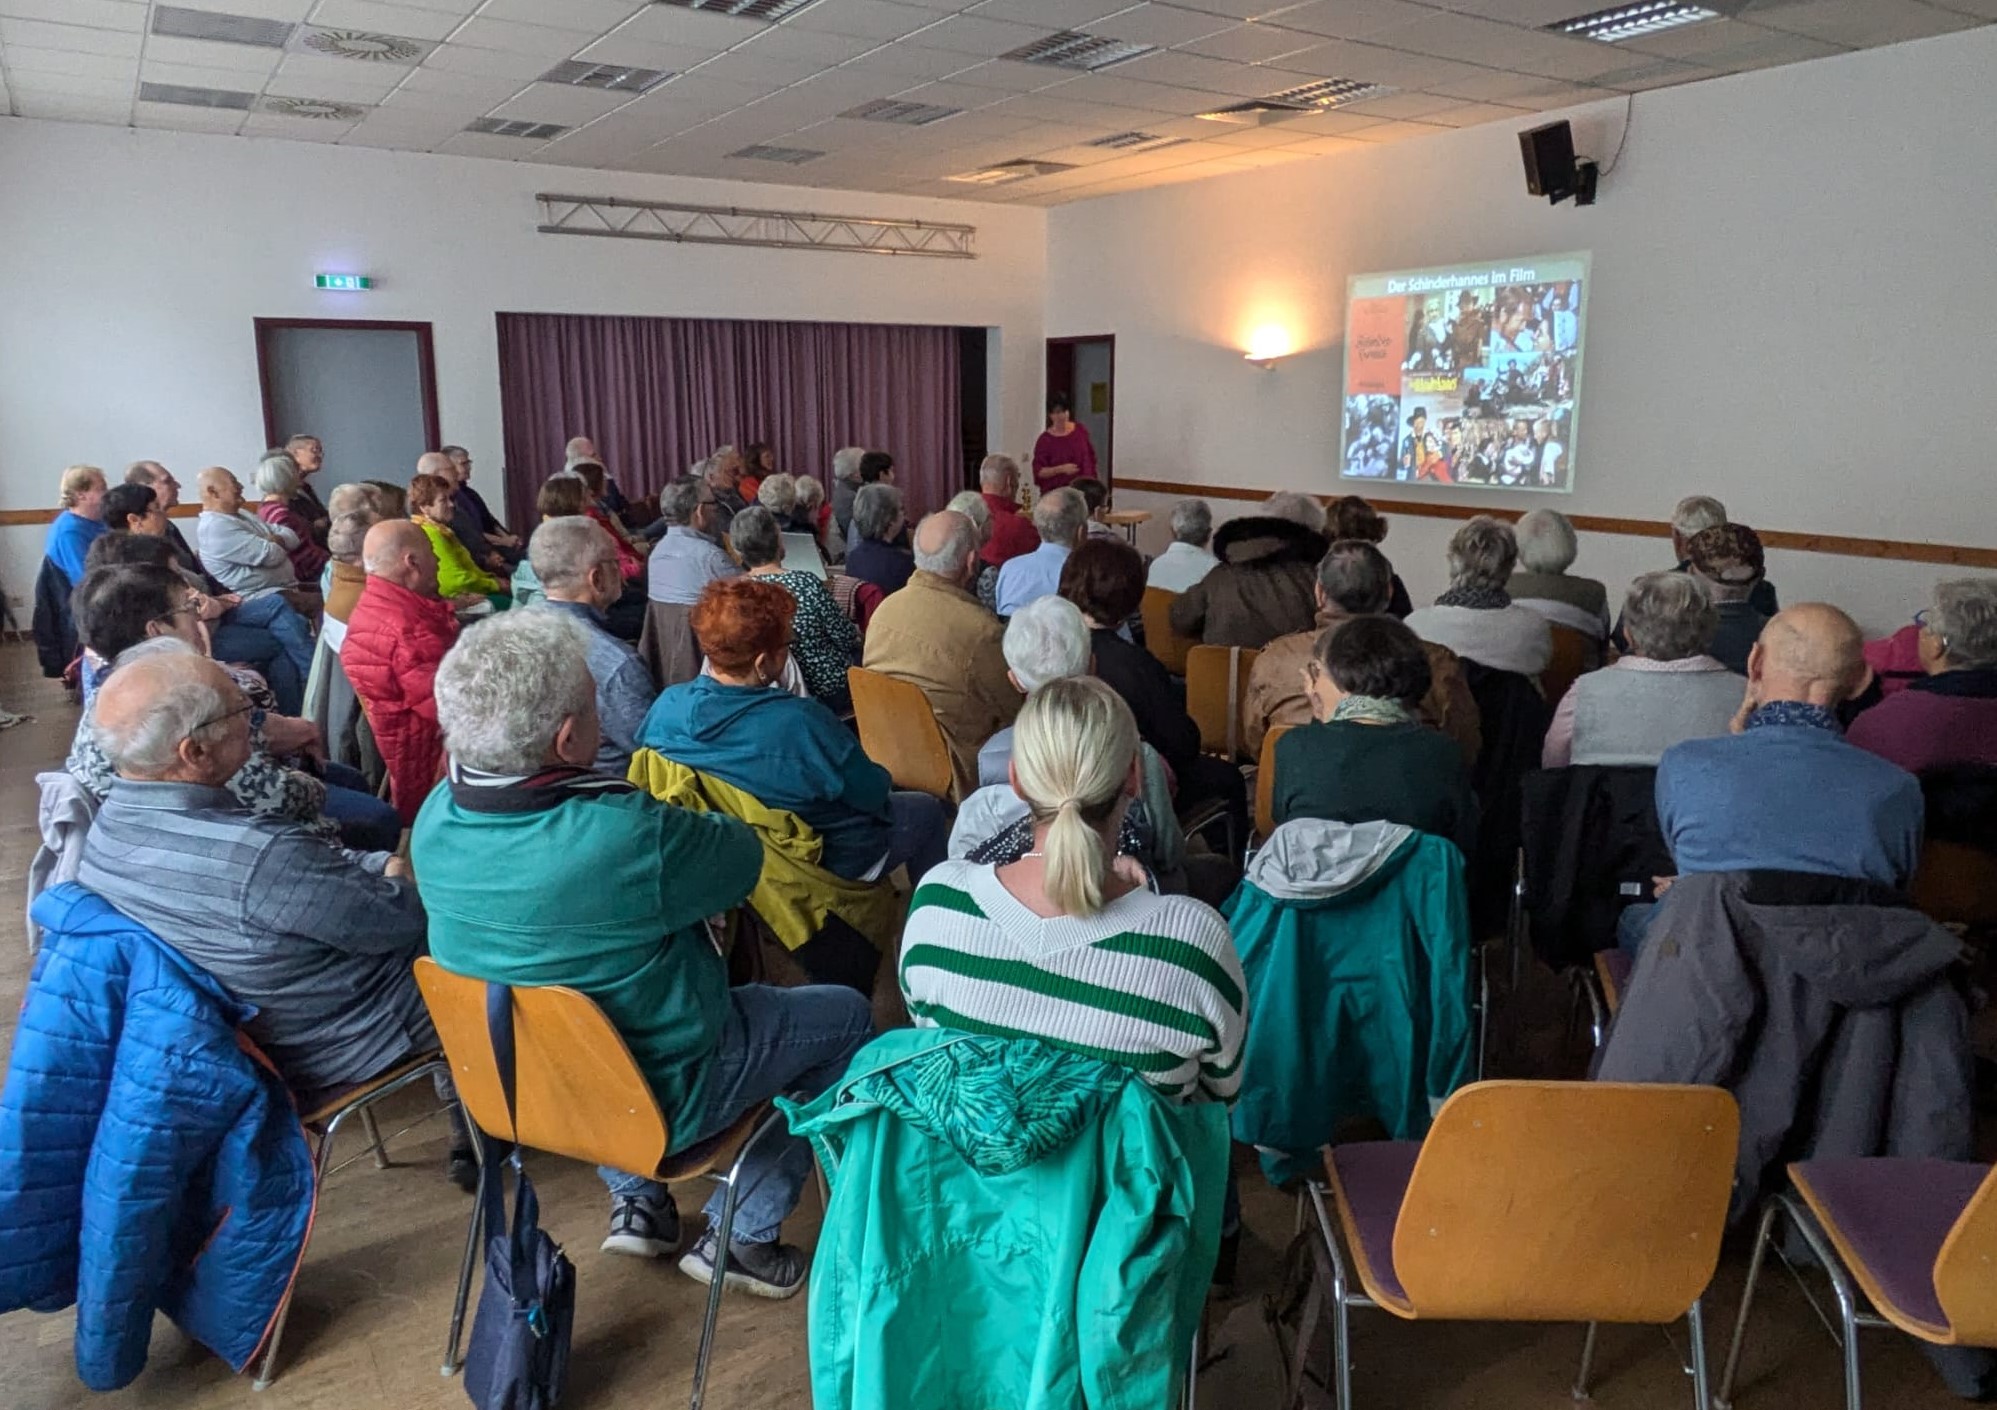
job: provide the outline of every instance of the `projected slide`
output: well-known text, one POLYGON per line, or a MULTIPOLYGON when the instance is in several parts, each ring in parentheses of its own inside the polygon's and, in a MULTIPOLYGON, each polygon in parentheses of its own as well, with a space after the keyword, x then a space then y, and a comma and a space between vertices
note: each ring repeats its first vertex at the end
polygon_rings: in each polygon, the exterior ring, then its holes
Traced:
POLYGON ((1589 256, 1577 253, 1352 277, 1348 284, 1340 475, 1344 479, 1567 492, 1574 487, 1589 256))

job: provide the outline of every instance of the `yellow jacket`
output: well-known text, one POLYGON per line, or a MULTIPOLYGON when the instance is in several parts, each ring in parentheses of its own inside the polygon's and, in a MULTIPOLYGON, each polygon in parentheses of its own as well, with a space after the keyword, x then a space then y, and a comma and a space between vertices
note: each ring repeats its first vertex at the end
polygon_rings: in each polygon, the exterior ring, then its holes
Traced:
POLYGON ((819 865, 823 844, 821 836, 793 813, 768 807, 746 792, 670 759, 646 747, 634 753, 627 780, 665 804, 695 811, 717 811, 748 825, 756 834, 764 849, 763 868, 748 903, 788 950, 795 950, 814 937, 834 914, 886 951, 902 916, 902 898, 885 882, 855 882, 836 876, 819 865))
POLYGON ((424 516, 411 516, 430 540, 439 562, 439 595, 447 599, 470 593, 489 595, 505 593, 506 588, 498 579, 480 568, 450 528, 424 516))

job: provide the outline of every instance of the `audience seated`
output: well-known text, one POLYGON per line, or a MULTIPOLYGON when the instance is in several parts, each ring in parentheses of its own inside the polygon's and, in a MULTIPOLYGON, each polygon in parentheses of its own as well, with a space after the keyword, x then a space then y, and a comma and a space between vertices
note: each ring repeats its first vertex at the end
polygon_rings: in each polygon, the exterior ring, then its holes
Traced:
POLYGON ((438 594, 458 606, 504 598, 505 588, 498 578, 475 562, 449 524, 455 509, 453 484, 443 476, 419 473, 409 484, 410 519, 427 536, 438 563, 438 594))
POLYGON ((1552 661, 1552 640, 1546 617, 1512 602, 1506 586, 1517 558, 1517 543, 1511 526, 1482 514, 1465 523, 1451 539, 1448 549, 1450 586, 1431 607, 1419 609, 1408 616, 1407 625, 1424 639, 1446 645, 1461 657, 1493 669, 1536 678, 1552 661))
POLYGON ((341 654, 344 670, 364 707, 390 780, 390 797, 405 825, 412 823, 423 800, 442 773, 443 746, 433 694, 434 674, 459 631, 454 613, 438 593, 436 556, 426 531, 408 520, 384 520, 367 531, 362 558, 368 579, 351 614, 341 654))
MULTIPOLYGON (((124 484, 153 488, 160 509, 169 515, 180 503, 180 484, 170 472, 157 461, 141 460, 132 463, 127 469, 124 484)), ((181 568, 207 579, 204 588, 211 596, 218 596, 225 591, 220 583, 207 574, 195 552, 169 516, 165 524, 164 535, 172 545, 181 568)))
MULTIPOLYGON (((1332 541, 1359 540, 1378 546, 1388 534, 1388 521, 1365 499, 1356 495, 1346 495, 1332 500, 1327 506, 1327 533, 1332 541)), ((1410 596, 1398 574, 1393 574, 1387 614, 1404 621, 1414 610, 1410 596)))
POLYGON ((1927 674, 1858 716, 1850 727, 1849 742, 1916 774, 1962 765, 1997 766, 1997 578, 1946 580, 1935 587, 1931 606, 1919 616, 1918 651, 1927 674))
POLYGON ((1479 809, 1465 758, 1454 740, 1420 722, 1417 712, 1432 683, 1424 645, 1408 626, 1384 615, 1354 616, 1322 632, 1304 674, 1314 722, 1292 729, 1276 742, 1272 812, 1278 825, 1303 817, 1351 824, 1379 821, 1399 823, 1453 842, 1466 859, 1473 854, 1479 809))
POLYGON ((1514 530, 1520 566, 1506 586, 1513 603, 1539 613, 1553 623, 1582 633, 1598 649, 1590 667, 1599 664, 1599 648, 1610 626, 1605 585, 1597 580, 1575 576, 1568 571, 1578 555, 1578 540, 1572 524, 1565 515, 1551 509, 1535 509, 1519 518, 1514 530))
POLYGON ((1655 766, 1668 748, 1684 740, 1727 734, 1747 683, 1706 652, 1720 620, 1706 585, 1694 575, 1656 571, 1634 580, 1621 613, 1629 651, 1606 669, 1582 675, 1557 704, 1543 747, 1542 766, 1655 766))
MULTIPOLYGON (((1692 568, 1690 547, 1692 540, 1709 528, 1728 525, 1730 521, 1725 505, 1711 496, 1693 495, 1683 499, 1675 506, 1671 522, 1671 537, 1678 572, 1692 568)), ((1763 617, 1772 617, 1781 609, 1774 585, 1764 577, 1755 583, 1747 600, 1763 617)))
MULTIPOLYGON (((409 967, 425 947, 426 917, 405 863, 385 851, 347 852, 283 818, 250 810, 226 786, 251 757, 254 706, 219 667, 191 652, 173 651, 121 664, 100 691, 90 733, 117 773, 83 845, 78 881, 214 977, 241 1003, 254 1008, 245 1030, 307 1106, 437 1047, 437 1038, 409 967)), ((453 1142, 453 1176, 461 1181, 474 1172, 468 1138, 460 1130, 453 1142)))
POLYGON ((730 535, 733 516, 748 505, 740 489, 745 470, 743 458, 734 445, 724 445, 715 449, 700 465, 697 472, 715 495, 717 506, 717 533, 723 536, 730 535))
POLYGON ((743 571, 720 546, 719 512, 714 491, 700 478, 686 475, 668 485, 660 497, 661 518, 667 527, 649 558, 649 599, 654 602, 691 606, 698 601, 709 582, 738 575, 743 571))
MULTIPOLYGON (((770 509, 758 503, 735 515, 732 542, 750 576, 779 585, 794 599, 795 615, 791 624, 790 654, 797 662, 810 696, 835 713, 846 712, 851 704, 847 673, 861 658, 862 637, 858 626, 839 607, 822 578, 804 569, 783 569, 784 549, 781 526, 770 509)), ((712 648, 702 635, 700 639, 712 658, 712 648)))
POLYGON ((1117 530, 1105 522, 1103 518, 1108 509, 1109 491, 1100 479, 1088 475, 1072 482, 1072 488, 1082 495, 1088 513, 1086 532, 1088 538, 1119 538, 1117 530))
MULTIPOLYGON (((1244 735, 1249 754, 1259 758, 1266 733, 1275 726, 1305 724, 1313 718, 1305 677, 1321 632, 1353 617, 1389 613, 1395 576, 1387 559, 1370 540, 1341 540, 1334 542, 1318 565, 1315 592, 1318 614, 1312 628, 1278 637, 1263 648, 1250 673, 1244 709, 1244 735)), ((1475 763, 1480 747, 1481 725, 1477 706, 1456 653, 1438 643, 1423 642, 1430 666, 1430 687, 1417 708, 1421 721, 1455 739, 1467 763, 1475 763)))
POLYGON ((976 787, 978 750, 996 731, 1013 722, 1020 702, 1006 675, 1000 622, 969 591, 978 569, 976 530, 964 515, 945 511, 925 517, 915 536, 915 570, 906 589, 889 596, 875 612, 865 637, 863 666, 917 685, 927 698, 953 758, 954 798, 960 801, 976 787))
POLYGON ((983 549, 990 542, 994 523, 992 513, 983 495, 977 491, 965 490, 952 497, 944 508, 962 515, 970 520, 976 533, 979 550, 979 561, 972 588, 973 594, 986 609, 996 613, 998 569, 983 559, 983 549))
POLYGON ((306 433, 291 435, 281 449, 292 461, 299 475, 299 484, 290 505, 305 524, 307 534, 323 548, 333 515, 329 500, 323 502, 312 484, 312 478, 322 470, 324 465, 324 447, 319 437, 306 433))
POLYGON ((1173 631, 1209 645, 1260 648, 1279 636, 1308 629, 1315 618, 1315 567, 1329 547, 1324 507, 1311 496, 1286 492, 1271 496, 1259 513, 1228 521, 1213 538, 1219 565, 1184 592, 1170 609, 1173 631))
MULTIPOLYGON (((603 465, 593 458, 572 460, 567 468, 569 474, 581 481, 586 492, 582 513, 602 525, 615 539, 619 548, 620 569, 624 578, 635 580, 643 575, 651 543, 665 534, 668 524, 663 518, 640 534, 633 533, 623 522, 620 509, 613 506, 613 483, 603 465)), ((717 539, 726 529, 717 528, 711 531, 717 539)))
POLYGON ((264 523, 290 531, 297 543, 289 552, 294 574, 301 584, 315 583, 328 560, 326 549, 314 537, 312 519, 293 506, 304 480, 291 456, 280 451, 267 453, 259 462, 252 476, 253 485, 260 497, 255 513, 264 523))
POLYGON ((245 507, 240 481, 224 467, 209 467, 196 476, 203 507, 197 521, 197 539, 202 565, 230 590, 246 598, 288 590, 302 590, 290 555, 299 545, 299 536, 289 528, 265 523, 245 507))
POLYGON ((795 476, 797 499, 796 518, 808 524, 827 562, 836 563, 844 559, 844 540, 832 518, 832 508, 827 500, 824 486, 816 477, 806 474, 795 476))
POLYGON ((948 860, 929 872, 913 898, 902 942, 900 976, 908 1010, 916 1025, 1040 1040, 1134 1068, 1161 1094, 1182 1100, 1231 1100, 1239 1086, 1238 1054, 1246 1027, 1241 969, 1225 923, 1213 909, 1188 897, 1162 896, 1145 889, 1140 867, 1113 854, 1122 818, 1142 786, 1137 725, 1127 705, 1103 682, 1080 676, 1039 686, 1020 713, 1009 774, 1033 815, 1034 848, 1019 860, 998 866, 948 860))
MULTIPOLYGON (((311 722, 280 712, 266 684, 252 670, 224 667, 238 688, 256 705, 250 757, 226 786, 252 812, 294 823, 323 838, 339 838, 361 851, 394 850, 401 827, 392 809, 371 794, 359 772, 325 760, 321 733, 311 722)), ((143 643, 171 639, 198 655, 208 656, 208 637, 199 616, 200 598, 174 570, 157 563, 111 563, 91 569, 76 596, 77 626, 86 651, 85 706, 65 767, 95 798, 104 796, 115 775, 92 730, 98 688, 125 656, 143 643)))
POLYGON ((831 500, 833 525, 842 543, 851 542, 851 519, 855 500, 861 484, 861 464, 868 451, 863 447, 849 446, 835 452, 832 459, 831 500))
POLYGON ((45 557, 56 565, 72 587, 84 577, 86 555, 92 543, 107 530, 102 510, 108 484, 103 471, 93 466, 75 465, 67 468, 62 477, 59 497, 60 511, 51 523, 45 537, 45 557))
POLYGON ((762 477, 756 491, 755 502, 770 511, 782 532, 816 533, 816 524, 812 514, 816 506, 806 507, 800 505, 798 479, 787 473, 777 472, 762 477))
POLYGON ((1204 578, 1219 562, 1210 549, 1213 533, 1211 509, 1204 499, 1185 499, 1175 504, 1170 517, 1170 529, 1173 541, 1149 566, 1146 586, 1174 593, 1183 593, 1204 578))
POLYGON ((592 439, 587 436, 575 436, 566 443, 564 454, 564 468, 558 475, 578 474, 577 467, 584 462, 594 463, 600 470, 600 484, 592 490, 606 512, 612 516, 621 515, 628 507, 628 500, 592 439))
POLYGON ((594 768, 620 780, 626 776, 646 716, 658 694, 649 672, 632 646, 609 631, 607 611, 624 592, 614 542, 602 527, 584 516, 550 518, 531 537, 528 557, 544 591, 546 608, 572 617, 585 633, 587 663, 595 684, 600 740, 594 768))
POLYGON ((459 534, 477 558, 481 554, 465 532, 475 535, 511 569, 525 555, 519 538, 508 530, 491 511, 483 497, 471 483, 473 457, 463 446, 447 445, 440 450, 452 462, 456 507, 453 524, 466 526, 459 534))
POLYGON ((1744 524, 1721 524, 1702 531, 1685 545, 1690 573, 1706 585, 1717 609, 1718 625, 1707 652, 1735 673, 1745 673, 1750 651, 1769 619, 1752 602, 1758 584, 1764 582, 1763 551, 1758 535, 1744 524))
POLYGON ((327 537, 328 581, 320 635, 328 640, 336 652, 344 640, 346 624, 366 584, 363 551, 366 534, 382 517, 372 503, 362 507, 335 513, 327 537))
POLYGON ((862 486, 855 498, 845 569, 847 575, 875 585, 885 594, 892 594, 907 584, 916 567, 910 552, 895 542, 904 533, 905 521, 901 491, 890 484, 878 482, 862 486))
POLYGON ((1061 596, 1077 605, 1091 629, 1095 675, 1109 685, 1132 711, 1141 739, 1161 755, 1178 780, 1178 808, 1182 815, 1209 801, 1226 806, 1239 838, 1248 835, 1246 791, 1240 771, 1229 762, 1202 754, 1199 728, 1187 711, 1182 690, 1154 655, 1120 635, 1119 627, 1137 608, 1144 592, 1144 563, 1136 549, 1119 538, 1087 540, 1066 559, 1060 583, 1061 596))
POLYGON ((1017 461, 1010 456, 995 453, 986 456, 979 467, 979 491, 989 511, 992 529, 981 551, 983 561, 996 570, 1012 559, 1035 551, 1040 542, 1038 533, 1029 517, 1021 512, 1019 503, 1020 471, 1017 461))
MULTIPOLYGON (((752 1106, 780 1093, 812 1096, 835 1080, 873 1030, 868 1002, 843 987, 729 986, 727 966, 703 922, 746 899, 762 867, 763 850, 750 829, 733 819, 661 805, 639 789, 597 773, 596 693, 579 627, 554 613, 505 613, 470 628, 436 672, 436 709, 452 757, 449 782, 428 800, 412 834, 412 857, 422 876, 432 956, 447 969, 492 983, 574 986, 599 1004, 632 1053, 661 1105, 674 1153, 722 1130, 752 1106)), ((812 1166, 805 1143, 773 1131, 745 1159, 727 1282, 765 1297, 788 1297, 804 1286, 805 1256, 777 1238, 812 1166)), ((603 1169, 613 1209, 604 1251, 657 1258, 676 1252, 681 1238, 678 1212, 666 1189, 642 1175, 603 1169)), ((712 1280, 712 1231, 681 1260, 680 1269, 704 1283, 712 1280)), ((719 1221, 722 1191, 707 1206, 711 1230, 719 1221)))
POLYGON ((1007 618, 1029 602, 1058 593, 1060 576, 1069 554, 1084 540, 1088 518, 1087 504, 1078 491, 1065 487, 1041 494, 1032 511, 1032 522, 1040 541, 1036 549, 1008 560, 1000 569, 996 588, 996 609, 999 616, 1007 618))

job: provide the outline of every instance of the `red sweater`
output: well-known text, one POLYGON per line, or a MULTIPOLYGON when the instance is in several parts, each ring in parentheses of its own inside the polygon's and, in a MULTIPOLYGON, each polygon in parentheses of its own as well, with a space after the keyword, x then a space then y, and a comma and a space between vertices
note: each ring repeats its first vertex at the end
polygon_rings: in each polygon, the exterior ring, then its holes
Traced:
POLYGON ((1035 551, 1039 546, 1039 535, 1028 516, 1020 512, 1016 502, 1002 495, 983 493, 982 497, 991 513, 992 533, 981 551, 982 561, 997 568, 1010 559, 1035 551))
POLYGON ((371 574, 350 616, 340 656, 349 681, 363 705, 390 778, 391 799, 405 826, 412 824, 417 811, 441 773, 444 751, 433 691, 435 673, 459 633, 451 605, 440 598, 423 596, 371 574))

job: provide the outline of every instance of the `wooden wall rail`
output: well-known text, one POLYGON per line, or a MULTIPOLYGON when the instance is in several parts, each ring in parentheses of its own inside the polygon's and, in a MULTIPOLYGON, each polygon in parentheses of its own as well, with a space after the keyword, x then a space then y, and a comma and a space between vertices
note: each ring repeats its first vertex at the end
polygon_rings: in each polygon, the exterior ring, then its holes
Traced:
MULTIPOLYGON (((1997 549, 1959 545, 1878 539, 1769 529, 1755 526, 1765 548, 1997 570, 1997 549)), ((1464 520, 1483 514, 1515 520, 1525 511, 1418 500, 1389 499, 1366 494, 1367 501, 1384 514, 1464 520)), ((1260 502, 1272 492, 1238 487, 1189 484, 1118 476, 1114 482, 1118 489, 1179 496, 1260 502)), ((1668 522, 1578 514, 1569 516, 1576 530, 1669 539, 1670 529, 1668 522)), ((1319 495, 1320 501, 1335 497, 1319 495)))
MULTIPOLYGON (((0 526, 48 524, 61 510, 54 508, 21 510, 0 510, 0 526)), ((196 517, 200 511, 199 505, 182 503, 169 511, 169 517, 180 518, 196 517)))

